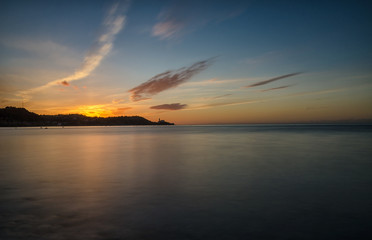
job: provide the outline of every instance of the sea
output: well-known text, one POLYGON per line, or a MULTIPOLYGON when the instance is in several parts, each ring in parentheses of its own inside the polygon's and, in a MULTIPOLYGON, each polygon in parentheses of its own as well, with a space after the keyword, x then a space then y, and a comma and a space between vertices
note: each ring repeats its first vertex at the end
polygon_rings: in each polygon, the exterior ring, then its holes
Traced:
POLYGON ((372 239, 372 125, 281 125, 136 126, 19 128, 0 128, 0 240, 22 239, 33 240, 49 239, 66 240, 82 239, 113 240, 123 239, 166 240, 271 239, 372 239))

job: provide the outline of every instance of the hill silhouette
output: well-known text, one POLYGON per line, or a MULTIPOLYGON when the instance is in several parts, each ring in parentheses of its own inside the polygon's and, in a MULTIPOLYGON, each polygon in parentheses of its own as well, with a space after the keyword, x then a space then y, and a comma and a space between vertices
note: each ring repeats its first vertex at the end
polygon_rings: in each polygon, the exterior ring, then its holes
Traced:
POLYGON ((0 108, 0 127, 33 126, 99 126, 122 125, 174 125, 173 123, 169 123, 163 120, 159 120, 158 122, 153 122, 145 118, 138 116, 130 116, 108 117, 105 118, 101 117, 89 117, 84 115, 78 114, 69 114, 47 115, 41 115, 31 112, 24 108, 8 107, 0 108))

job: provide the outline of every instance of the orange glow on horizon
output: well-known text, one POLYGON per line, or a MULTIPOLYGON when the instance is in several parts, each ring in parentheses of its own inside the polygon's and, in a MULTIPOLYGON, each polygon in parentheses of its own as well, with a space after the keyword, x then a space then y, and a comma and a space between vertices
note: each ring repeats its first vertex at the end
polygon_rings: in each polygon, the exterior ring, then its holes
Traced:
POLYGON ((106 117, 110 115, 111 115, 111 111, 107 111, 109 110, 105 109, 105 105, 93 105, 89 106, 82 106, 77 108, 74 112, 76 112, 79 114, 81 114, 90 117, 106 117))
POLYGON ((110 117, 121 116, 125 116, 126 111, 127 111, 133 108, 130 107, 118 108, 105 104, 100 104, 102 105, 89 105, 79 106, 74 109, 67 112, 67 114, 75 113, 84 115, 90 117, 110 117))

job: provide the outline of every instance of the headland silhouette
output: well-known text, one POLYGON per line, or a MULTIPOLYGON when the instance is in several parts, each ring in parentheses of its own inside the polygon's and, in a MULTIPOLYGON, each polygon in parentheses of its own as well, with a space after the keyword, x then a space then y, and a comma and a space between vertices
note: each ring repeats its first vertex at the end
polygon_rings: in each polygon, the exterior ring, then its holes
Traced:
POLYGON ((153 122, 145 118, 138 116, 129 116, 107 117, 90 117, 80 114, 69 114, 47 115, 41 115, 31 112, 24 108, 8 107, 0 108, 0 127, 22 127, 45 126, 108 126, 131 125, 174 125, 174 123, 170 123, 163 120, 159 120, 158 122, 153 122))

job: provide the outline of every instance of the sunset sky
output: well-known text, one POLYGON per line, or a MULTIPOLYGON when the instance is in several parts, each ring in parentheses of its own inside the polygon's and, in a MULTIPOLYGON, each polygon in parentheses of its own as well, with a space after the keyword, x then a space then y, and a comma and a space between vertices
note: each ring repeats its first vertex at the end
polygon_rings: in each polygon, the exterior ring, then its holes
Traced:
POLYGON ((22 107, 39 114, 78 113, 90 116, 105 116, 138 115, 155 121, 159 118, 179 124, 268 123, 327 121, 372 119, 372 4, 367 1, 152 1, 139 0, 125 1, 12 1, 1 1, 0 14, 0 107, 11 106, 22 107))

